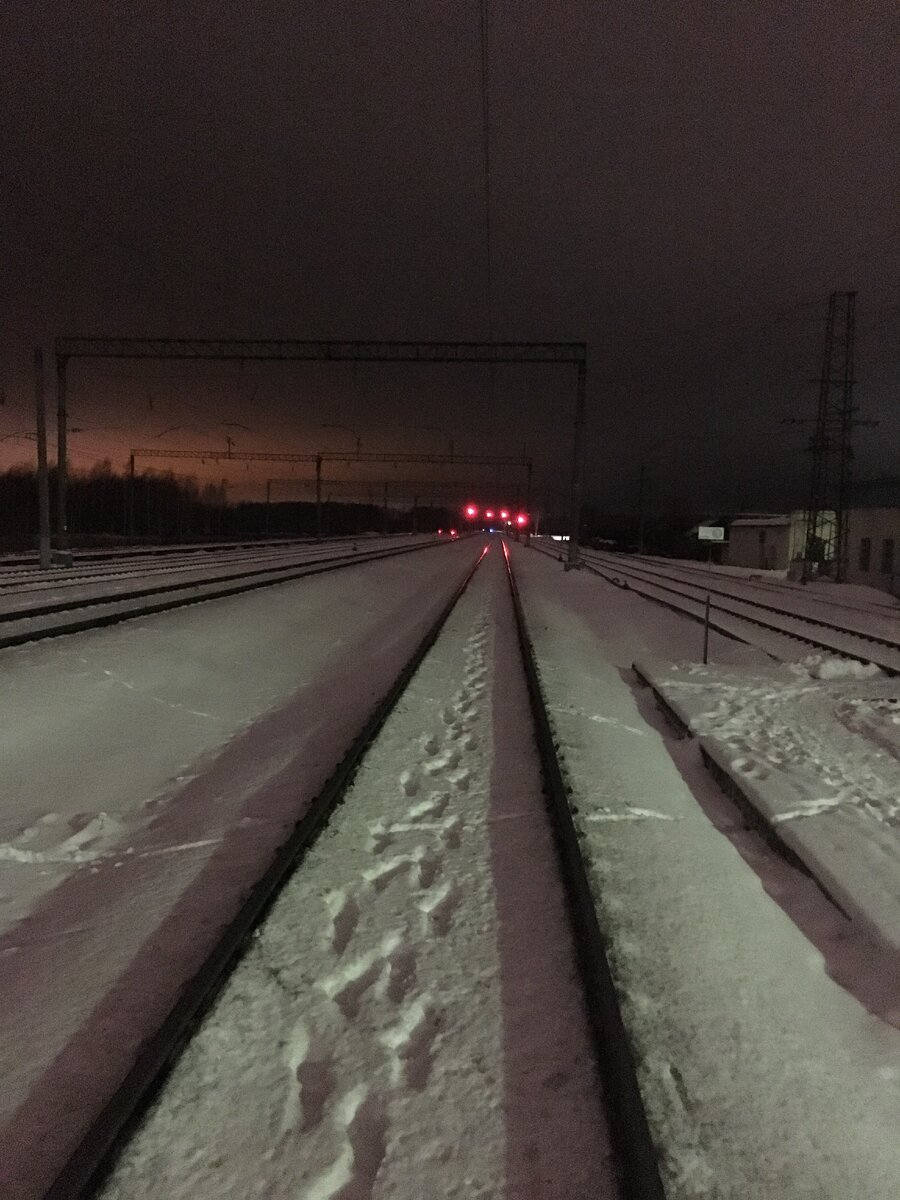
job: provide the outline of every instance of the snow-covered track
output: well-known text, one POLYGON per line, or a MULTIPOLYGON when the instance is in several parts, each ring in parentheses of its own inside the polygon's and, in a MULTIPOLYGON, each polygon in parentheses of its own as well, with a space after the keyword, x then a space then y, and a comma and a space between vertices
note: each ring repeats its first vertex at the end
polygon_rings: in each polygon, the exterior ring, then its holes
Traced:
POLYGON ((253 931, 261 924, 278 895, 341 802, 366 751, 397 704, 482 562, 486 548, 472 565, 343 756, 334 771, 274 857, 264 875, 249 890, 240 909, 224 929, 208 957, 180 992, 179 998, 160 1027, 145 1041, 135 1062, 45 1194, 45 1200, 74 1200, 91 1195, 111 1165, 113 1156, 164 1081, 165 1075, 187 1042, 201 1017, 207 1011, 238 961, 253 931))
POLYGON ((231 596, 284 582, 452 543, 435 540, 368 551, 331 554, 321 557, 303 557, 296 562, 227 571, 221 567, 203 577, 176 581, 161 581, 127 589, 25 605, 0 611, 0 649, 38 640, 116 624, 127 620, 172 610, 194 603, 231 596))
POLYGON ((663 570, 632 563, 626 556, 589 552, 581 552, 580 561, 586 569, 619 586, 625 584, 637 594, 662 604, 696 621, 703 621, 706 596, 711 596, 711 628, 723 635, 758 646, 776 658, 791 657, 791 643, 801 642, 829 653, 873 664, 890 674, 900 674, 900 640, 872 632, 867 632, 857 624, 854 629, 818 615, 810 615, 741 595, 708 579, 696 582, 685 580, 663 570))
MULTIPOLYGON (((243 958, 254 932, 263 924, 291 877, 303 869, 303 859, 344 799, 365 756, 395 708, 469 586, 489 549, 485 547, 469 568, 444 607, 377 705, 325 784, 221 934, 208 957, 184 987, 164 1021, 143 1044, 135 1061, 47 1192, 44 1200, 74 1200, 92 1195, 116 1167, 122 1151, 204 1017, 243 958)), ((573 945, 602 1095, 602 1107, 613 1148, 620 1200, 666 1200, 628 1038, 619 1005, 557 750, 550 715, 508 549, 502 542, 512 618, 509 644, 517 647, 532 716, 515 737, 534 741, 546 802, 550 845, 555 844, 555 860, 573 945)))
POLYGON ((508 550, 504 543, 507 572, 549 814, 552 823, 597 1061, 600 1065, 609 1127, 617 1155, 623 1200, 665 1200, 654 1147, 638 1083, 636 1069, 602 935, 557 750, 547 705, 542 691, 539 672, 508 550))
POLYGON ((31 592, 52 591, 93 582, 142 577, 179 571, 202 570, 229 563, 262 562, 316 553, 324 547, 339 546, 347 542, 396 541, 396 535, 389 538, 365 539, 346 537, 322 539, 302 539, 289 543, 262 543, 257 545, 192 548, 169 548, 164 551, 147 551, 137 555, 123 554, 108 557, 95 561, 77 556, 70 567, 53 567, 48 570, 33 568, 10 569, 0 566, 0 596, 31 592))
MULTIPOLYGON (((252 539, 223 542, 212 542, 180 543, 169 545, 137 546, 123 546, 107 549, 84 550, 74 549, 73 556, 75 564, 111 562, 132 559, 162 558, 187 553, 211 553, 218 554, 224 551, 278 546, 289 547, 315 542, 316 538, 308 537, 252 539)), ((0 575, 16 573, 17 569, 39 572, 37 554, 25 554, 11 554, 0 556, 0 575)))
POLYGON ((840 586, 828 585, 827 590, 823 590, 779 577, 770 579, 765 572, 739 573, 739 569, 680 559, 667 559, 659 556, 628 554, 629 561, 696 579, 710 580, 719 585, 737 585, 743 590, 776 597, 780 600, 795 598, 810 606, 819 606, 831 612, 842 609, 850 613, 894 619, 900 615, 897 603, 886 593, 883 600, 873 595, 863 598, 856 595, 846 596, 840 586))

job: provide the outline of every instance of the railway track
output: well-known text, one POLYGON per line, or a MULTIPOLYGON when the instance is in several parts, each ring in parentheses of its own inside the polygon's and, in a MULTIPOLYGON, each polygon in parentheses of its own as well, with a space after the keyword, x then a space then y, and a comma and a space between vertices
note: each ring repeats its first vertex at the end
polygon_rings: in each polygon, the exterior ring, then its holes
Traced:
MULTIPOLYGON (((146 1041, 121 1084, 94 1119, 45 1196, 45 1200, 73 1200, 96 1194, 175 1062, 247 950, 253 933, 260 930, 291 877, 302 871, 304 858, 339 806, 386 723, 403 700, 414 677, 441 637, 444 628, 472 583, 488 551, 487 545, 467 571, 432 625, 343 755, 325 786, 303 814, 261 878, 257 879, 198 971, 183 988, 164 1022, 146 1041)), ((633 1062, 580 849, 526 619, 507 548, 503 545, 508 598, 507 611, 527 688, 532 725, 520 735, 534 740, 574 947, 602 1087, 603 1107, 614 1149, 621 1200, 666 1200, 633 1062)))
POLYGON ((829 585, 829 591, 818 591, 803 584, 785 579, 768 579, 763 575, 742 575, 718 570, 700 562, 665 559, 658 556, 634 554, 627 556, 630 560, 648 567, 681 575, 694 580, 707 580, 726 587, 738 585, 743 589, 783 600, 787 598, 802 599, 805 604, 818 605, 832 612, 839 610, 880 618, 897 618, 900 613, 897 604, 887 596, 883 602, 873 598, 845 597, 842 587, 829 585))
POLYGON ((622 586, 697 621, 704 621, 706 596, 710 594, 711 628, 722 635, 759 647, 774 658, 791 658, 797 641, 836 655, 875 665, 890 674, 900 674, 900 641, 831 620, 739 595, 734 589, 720 586, 715 581, 689 582, 659 569, 633 564, 629 558, 586 551, 579 556, 585 568, 612 583, 622 586))
POLYGON ((248 563, 262 563, 319 554, 331 548, 340 549, 347 543, 370 547, 387 542, 397 545, 398 539, 394 536, 377 539, 339 538, 321 541, 299 541, 295 544, 229 549, 219 552, 208 550, 183 554, 147 555, 138 558, 130 557, 99 563, 76 563, 71 567, 46 570, 0 570, 0 596, 57 591, 67 588, 128 578, 147 578, 157 575, 171 575, 179 572, 204 571, 213 566, 238 565, 248 563))
MULTIPOLYGON (((221 553, 225 551, 277 546, 286 547, 314 543, 317 539, 310 537, 254 539, 244 541, 197 543, 182 543, 171 545, 121 547, 102 550, 74 550, 73 555, 75 565, 88 563, 111 562, 130 559, 161 558, 182 554, 221 553)), ((0 556, 0 575, 21 570, 41 574, 36 553, 24 554, 9 554, 0 556)))
POLYGON ((213 572, 186 580, 164 580, 90 594, 34 601, 28 592, 19 604, 15 596, 7 596, 5 607, 0 606, 0 649, 38 640, 101 627, 209 600, 227 597, 269 586, 335 570, 449 544, 446 540, 435 539, 402 546, 392 545, 386 548, 330 552, 317 556, 306 554, 293 561, 249 567, 231 563, 221 565, 213 572))

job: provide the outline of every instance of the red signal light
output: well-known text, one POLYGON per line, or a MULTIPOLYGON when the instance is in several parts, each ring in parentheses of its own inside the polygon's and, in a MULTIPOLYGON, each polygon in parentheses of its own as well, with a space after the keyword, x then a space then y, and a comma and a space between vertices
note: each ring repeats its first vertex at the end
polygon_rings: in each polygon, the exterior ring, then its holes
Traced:
POLYGON ((526 514, 520 514, 516 518, 516 522, 519 527, 525 526, 528 522, 528 518, 526 514))
POLYGON ((449 531, 451 539, 452 538, 456 538, 458 536, 457 531, 456 529, 452 529, 449 531))
POLYGON ((503 521, 508 520, 510 515, 509 510, 505 509, 500 509, 500 517, 503 521))
POLYGON ((471 519, 477 517, 478 513, 478 510, 476 506, 470 504, 466 506, 465 511, 466 517, 471 519))
POLYGON ((443 531, 442 528, 438 528, 437 533, 438 535, 442 535, 443 531))
POLYGON ((486 519, 490 520, 494 518, 494 513, 492 509, 487 509, 484 514, 486 519))

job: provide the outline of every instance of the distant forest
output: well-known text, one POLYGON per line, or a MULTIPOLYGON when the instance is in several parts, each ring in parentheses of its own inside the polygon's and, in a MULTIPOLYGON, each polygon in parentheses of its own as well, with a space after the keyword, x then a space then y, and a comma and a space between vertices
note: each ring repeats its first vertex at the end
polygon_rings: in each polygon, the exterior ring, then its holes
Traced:
MULTIPOLYGON (((111 544, 118 542, 171 542, 273 536, 314 536, 316 532, 316 504, 306 501, 228 502, 226 485, 200 484, 194 479, 148 470, 131 478, 115 472, 108 461, 85 472, 70 471, 67 486, 69 539, 74 545, 111 544)), ((426 531, 451 524, 452 517, 446 509, 418 508, 415 512, 384 509, 376 505, 327 501, 322 503, 322 532, 324 536, 370 532, 426 531)), ((37 478, 34 468, 15 467, 0 473, 0 550, 21 550, 36 547, 38 524, 37 478)), ((50 470, 51 530, 55 530, 55 469, 50 470)))

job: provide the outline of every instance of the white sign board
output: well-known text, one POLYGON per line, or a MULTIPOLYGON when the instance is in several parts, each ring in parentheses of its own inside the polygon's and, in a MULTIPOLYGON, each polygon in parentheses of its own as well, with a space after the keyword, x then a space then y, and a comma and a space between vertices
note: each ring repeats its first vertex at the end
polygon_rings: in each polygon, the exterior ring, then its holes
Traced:
POLYGON ((725 540, 725 532, 724 527, 714 526, 704 526, 702 525, 698 527, 698 536, 699 540, 714 541, 721 542, 725 540))

